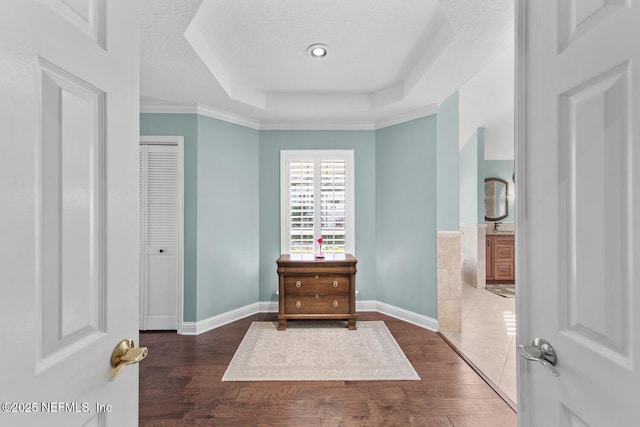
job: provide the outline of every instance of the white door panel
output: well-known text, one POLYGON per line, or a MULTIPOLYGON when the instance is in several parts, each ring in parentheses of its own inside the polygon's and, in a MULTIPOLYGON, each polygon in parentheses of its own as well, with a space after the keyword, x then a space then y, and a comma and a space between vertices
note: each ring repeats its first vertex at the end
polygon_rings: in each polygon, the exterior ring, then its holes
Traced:
POLYGON ((519 2, 520 57, 518 78, 520 89, 517 176, 519 210, 517 251, 519 332, 519 345, 529 345, 534 337, 544 338, 553 346, 558 355, 557 378, 542 364, 521 361, 519 369, 519 417, 521 426, 619 426, 635 425, 640 417, 640 376, 637 372, 640 334, 639 293, 634 292, 634 278, 638 277, 640 233, 633 217, 638 218, 640 178, 638 167, 640 157, 633 145, 640 135, 633 122, 640 107, 640 78, 634 69, 640 58, 640 8, 637 2, 617 1, 524 1, 519 2))
POLYGON ((15 426, 131 425, 137 423, 138 366, 128 367, 114 382, 109 382, 111 353, 120 340, 127 338, 137 341, 138 274, 136 226, 137 200, 138 71, 138 3, 97 0, 52 0, 40 1, 6 0, 0 6, 0 128, 3 152, 0 158, 0 284, 2 291, 0 308, 3 324, 0 340, 5 350, 0 353, 0 363, 3 368, 0 402, 7 402, 0 413, 0 425, 15 426))
POLYGON ((37 167, 41 175, 41 185, 37 196, 41 201, 37 214, 41 229, 36 244, 41 247, 40 262, 42 270, 39 282, 40 308, 43 318, 41 363, 46 365, 49 357, 68 357, 69 346, 85 338, 96 338, 105 331, 104 312, 105 273, 104 266, 105 237, 103 233, 105 197, 101 179, 104 167, 104 136, 100 129, 105 110, 104 93, 50 64, 40 61, 43 128, 41 143, 42 156, 37 167))

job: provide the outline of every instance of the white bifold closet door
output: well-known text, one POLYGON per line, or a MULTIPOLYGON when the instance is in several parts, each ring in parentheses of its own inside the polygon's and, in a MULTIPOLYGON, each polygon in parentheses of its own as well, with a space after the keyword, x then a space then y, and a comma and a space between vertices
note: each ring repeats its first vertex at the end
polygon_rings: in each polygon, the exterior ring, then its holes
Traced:
POLYGON ((179 154, 177 145, 159 145, 143 144, 140 151, 141 235, 141 297, 140 330, 178 330, 178 316, 179 262, 180 232, 179 224, 181 204, 179 187, 180 182, 179 154))

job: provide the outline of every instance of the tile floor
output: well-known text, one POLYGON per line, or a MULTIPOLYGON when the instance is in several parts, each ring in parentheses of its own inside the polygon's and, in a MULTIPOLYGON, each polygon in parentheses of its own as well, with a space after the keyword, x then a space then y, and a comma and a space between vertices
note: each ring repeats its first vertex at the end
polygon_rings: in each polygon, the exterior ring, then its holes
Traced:
POLYGON ((446 337, 463 353, 497 386, 516 404, 516 339, 515 298, 505 298, 494 294, 484 289, 479 289, 463 283, 462 288, 462 332, 442 332, 446 337))

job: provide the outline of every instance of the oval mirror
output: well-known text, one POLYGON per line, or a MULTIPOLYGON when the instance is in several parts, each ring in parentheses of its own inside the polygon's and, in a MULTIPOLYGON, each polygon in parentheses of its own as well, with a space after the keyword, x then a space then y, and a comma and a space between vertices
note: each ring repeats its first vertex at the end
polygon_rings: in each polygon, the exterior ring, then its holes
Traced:
POLYGON ((508 215, 508 181, 498 178, 485 178, 484 189, 485 221, 497 221, 506 218, 508 215))

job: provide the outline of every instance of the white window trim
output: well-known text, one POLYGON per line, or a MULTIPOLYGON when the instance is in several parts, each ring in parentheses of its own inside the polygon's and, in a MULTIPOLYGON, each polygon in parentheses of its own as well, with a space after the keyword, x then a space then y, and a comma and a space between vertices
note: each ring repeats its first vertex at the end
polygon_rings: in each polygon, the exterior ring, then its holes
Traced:
POLYGON ((291 160, 310 159, 318 160, 325 159, 339 159, 345 161, 346 195, 346 201, 345 205, 346 215, 345 233, 346 239, 345 251, 349 254, 355 255, 355 175, 354 150, 281 150, 280 155, 280 178, 281 184, 280 189, 281 209, 280 213, 281 225, 281 253, 286 254, 291 252, 289 235, 290 219, 289 213, 290 199, 288 166, 291 160))

